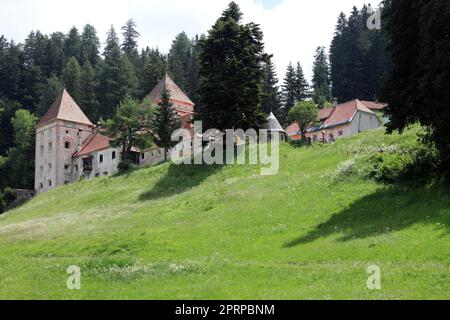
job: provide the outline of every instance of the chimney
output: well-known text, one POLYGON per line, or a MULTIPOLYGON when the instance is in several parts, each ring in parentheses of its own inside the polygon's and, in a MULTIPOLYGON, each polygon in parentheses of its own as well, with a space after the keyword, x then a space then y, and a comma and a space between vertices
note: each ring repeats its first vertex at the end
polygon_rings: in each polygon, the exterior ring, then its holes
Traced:
POLYGON ((338 105, 338 99, 337 98, 333 98, 333 108, 336 108, 338 105))

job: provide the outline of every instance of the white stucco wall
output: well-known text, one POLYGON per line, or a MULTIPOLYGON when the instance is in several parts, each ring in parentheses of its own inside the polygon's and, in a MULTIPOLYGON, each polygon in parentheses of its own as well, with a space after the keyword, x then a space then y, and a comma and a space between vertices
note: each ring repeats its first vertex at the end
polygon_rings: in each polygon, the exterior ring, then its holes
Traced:
POLYGON ((360 111, 358 111, 355 115, 352 121, 351 126, 351 135, 355 134, 369 130, 378 128, 382 125, 378 118, 376 114, 371 114, 366 112, 360 111))

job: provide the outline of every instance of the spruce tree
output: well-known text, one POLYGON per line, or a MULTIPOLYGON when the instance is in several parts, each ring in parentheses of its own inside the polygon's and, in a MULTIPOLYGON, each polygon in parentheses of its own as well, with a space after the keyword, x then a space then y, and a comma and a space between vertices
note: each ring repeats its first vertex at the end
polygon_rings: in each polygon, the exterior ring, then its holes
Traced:
POLYGON ((135 22, 130 18, 122 28, 123 42, 121 47, 123 52, 128 58, 131 63, 136 67, 137 63, 138 55, 138 45, 137 41, 140 36, 139 32, 136 30, 136 26, 135 22))
POLYGON ((267 114, 274 113, 277 117, 281 117, 281 99, 280 92, 278 84, 278 79, 276 73, 274 64, 270 58, 267 62, 263 64, 264 68, 263 88, 262 111, 267 114))
POLYGON ((99 118, 99 103, 97 97, 96 92, 98 85, 94 68, 92 66, 88 59, 87 59, 82 68, 81 77, 81 86, 82 96, 80 104, 87 116, 95 123, 99 118))
POLYGON ((309 85, 306 79, 305 78, 300 62, 298 62, 296 67, 295 74, 295 92, 296 100, 299 101, 305 100, 308 96, 308 91, 309 85))
POLYGON ((97 36, 97 33, 95 29, 92 25, 87 24, 84 27, 81 37, 82 46, 81 47, 81 61, 84 66, 86 62, 89 62, 92 67, 96 66, 99 59, 99 52, 100 42, 97 36))
POLYGON ((183 33, 178 34, 172 44, 168 57, 168 62, 169 70, 172 75, 174 80, 183 90, 187 92, 189 87, 189 75, 192 52, 192 44, 186 33, 182 32, 183 33))
POLYGON ((331 102, 332 99, 331 94, 330 82, 329 69, 328 57, 325 51, 325 47, 318 47, 316 51, 315 59, 313 67, 313 86, 314 92, 313 99, 316 104, 320 103, 319 107, 322 108, 325 106, 326 102, 331 102))
POLYGON ((52 105, 56 98, 61 92, 64 88, 64 83, 56 76, 54 75, 48 79, 47 78, 47 83, 42 92, 39 99, 39 104, 36 111, 36 115, 40 117, 44 115, 49 109, 51 105, 52 105))
POLYGON ((161 95, 161 101, 155 111, 154 114, 151 127, 152 127, 153 139, 157 146, 164 149, 164 160, 166 160, 166 156, 169 149, 173 147, 177 143, 171 140, 172 133, 176 130, 180 128, 181 124, 179 119, 173 109, 173 103, 170 102, 170 90, 164 89, 161 95))
POLYGON ((77 28, 73 27, 69 32, 66 39, 65 44, 65 55, 67 59, 73 57, 78 60, 76 61, 81 61, 81 50, 82 44, 80 35, 77 28))
POLYGON ((200 57, 201 65, 200 72, 201 82, 199 90, 201 99, 197 117, 203 121, 204 128, 214 128, 220 130, 239 128, 246 130, 250 128, 258 129, 265 125, 266 117, 260 110, 262 95, 261 85, 264 74, 262 63, 268 59, 264 52, 263 35, 258 25, 251 23, 243 25, 241 21, 242 14, 236 2, 231 2, 228 8, 217 21, 209 32, 207 39, 201 42, 201 53, 200 57))
POLYGON ((283 113, 283 117, 281 118, 286 118, 290 110, 294 105, 297 101, 297 86, 296 73, 294 68, 291 62, 290 62, 287 68, 286 73, 282 87, 282 91, 283 113))
POLYGON ((65 87, 70 94, 77 103, 80 103, 82 97, 81 80, 81 69, 77 61, 74 57, 71 57, 66 64, 63 71, 63 80, 65 87))

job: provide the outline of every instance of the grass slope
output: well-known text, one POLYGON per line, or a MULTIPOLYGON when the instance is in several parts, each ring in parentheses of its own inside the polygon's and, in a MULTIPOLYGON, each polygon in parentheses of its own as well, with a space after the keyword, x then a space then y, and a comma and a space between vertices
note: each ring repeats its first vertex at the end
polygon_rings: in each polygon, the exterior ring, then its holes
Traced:
POLYGON ((257 166, 176 166, 168 163, 135 171, 126 175, 100 178, 73 184, 39 196, 20 208, 0 216, 0 298, 99 299, 117 298, 132 299, 365 299, 450 298, 450 198, 448 190, 439 185, 417 186, 391 186, 357 178, 334 179, 337 168, 361 147, 393 145, 404 139, 415 139, 415 131, 410 131, 403 135, 385 136, 383 131, 375 131, 339 141, 336 145, 297 149, 287 145, 281 145, 281 168, 278 176, 262 177, 257 166), (70 265, 80 265, 82 290, 66 290, 66 268, 70 265), (367 289, 367 267, 374 264, 381 267, 382 290, 372 291, 367 289))

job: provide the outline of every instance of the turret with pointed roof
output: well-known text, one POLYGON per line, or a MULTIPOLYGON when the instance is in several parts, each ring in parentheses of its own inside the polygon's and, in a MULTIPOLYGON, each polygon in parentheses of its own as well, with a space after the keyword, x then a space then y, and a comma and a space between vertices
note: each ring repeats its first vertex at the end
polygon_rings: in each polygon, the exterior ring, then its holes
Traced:
POLYGON ((147 96, 150 100, 156 103, 161 102, 161 94, 164 89, 168 89, 171 94, 170 102, 174 103, 174 107, 177 111, 186 112, 193 112, 195 104, 192 101, 183 91, 171 78, 167 72, 163 77, 150 93, 147 96))
POLYGON ((53 104, 47 112, 41 119, 38 124, 38 126, 44 125, 54 120, 62 120, 82 124, 93 126, 92 122, 90 121, 70 95, 65 88, 58 96, 53 104))

